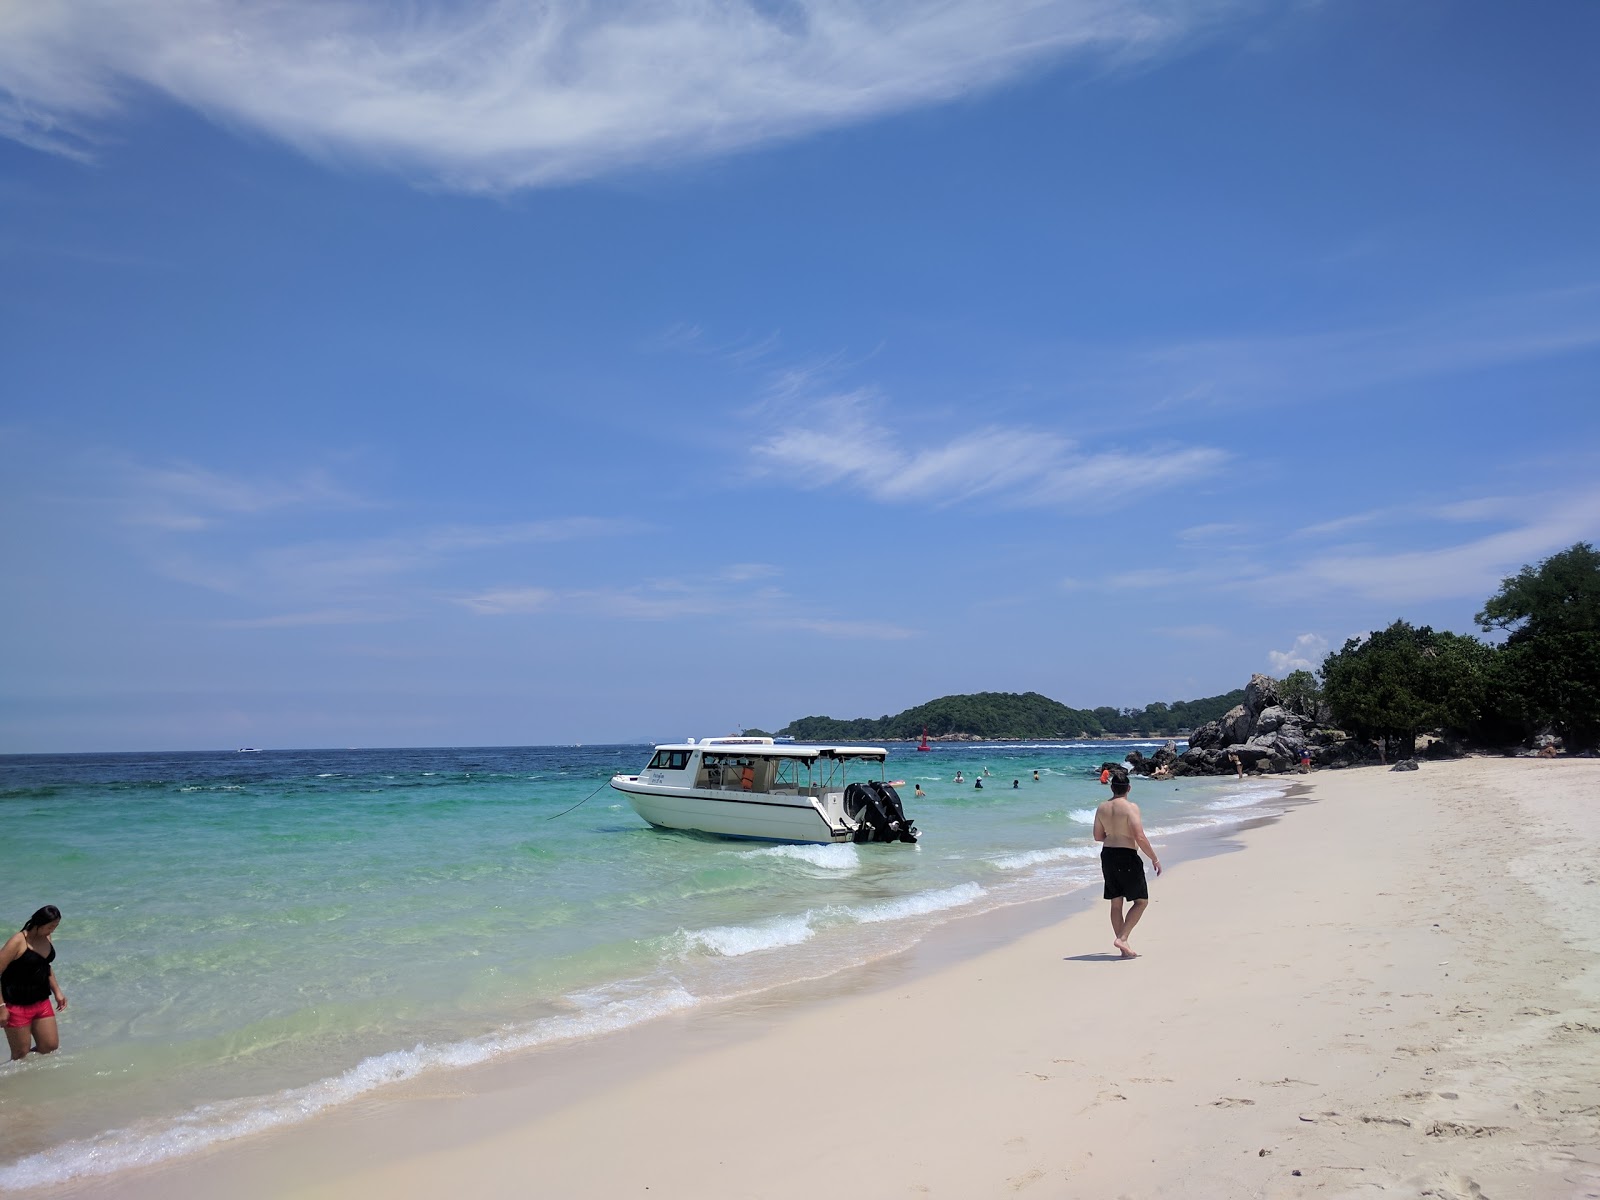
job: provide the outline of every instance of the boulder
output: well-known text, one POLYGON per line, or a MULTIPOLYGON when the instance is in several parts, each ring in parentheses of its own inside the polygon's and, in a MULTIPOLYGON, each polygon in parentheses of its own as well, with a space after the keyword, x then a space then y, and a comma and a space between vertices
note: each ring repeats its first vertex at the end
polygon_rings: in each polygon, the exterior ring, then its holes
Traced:
POLYGON ((1221 742, 1229 745, 1242 744, 1250 738, 1254 723, 1253 715, 1245 705, 1238 705, 1228 711, 1220 721, 1221 742))
POLYGON ((1189 750, 1205 750, 1219 748, 1224 742, 1219 721, 1212 721, 1204 724, 1192 732, 1189 739, 1189 750))
POLYGON ((1288 710, 1278 704, 1268 707, 1258 715, 1254 729, 1255 733, 1269 733, 1278 731, 1293 716, 1288 710))
POLYGON ((1413 759, 1408 759, 1395 764, 1389 769, 1392 771, 1415 771, 1419 769, 1419 764, 1413 759))
POLYGON ((1244 706, 1254 718, 1269 708, 1281 705, 1281 699, 1278 689, 1278 682, 1267 675, 1257 673, 1252 675, 1250 682, 1246 685, 1244 706))

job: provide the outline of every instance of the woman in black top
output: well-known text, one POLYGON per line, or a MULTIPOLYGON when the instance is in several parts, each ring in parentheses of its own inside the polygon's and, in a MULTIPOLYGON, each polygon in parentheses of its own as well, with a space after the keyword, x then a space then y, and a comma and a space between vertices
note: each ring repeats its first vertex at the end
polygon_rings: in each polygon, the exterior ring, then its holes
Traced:
POLYGON ((56 980, 52 965, 56 953, 51 938, 61 919, 59 908, 47 904, 32 915, 21 931, 9 938, 0 950, 0 1025, 4 1026, 12 1060, 24 1059, 31 1049, 43 1054, 54 1052, 60 1045, 55 1013, 66 1010, 67 999, 56 980), (50 998, 53 994, 56 1008, 51 1010, 50 998))

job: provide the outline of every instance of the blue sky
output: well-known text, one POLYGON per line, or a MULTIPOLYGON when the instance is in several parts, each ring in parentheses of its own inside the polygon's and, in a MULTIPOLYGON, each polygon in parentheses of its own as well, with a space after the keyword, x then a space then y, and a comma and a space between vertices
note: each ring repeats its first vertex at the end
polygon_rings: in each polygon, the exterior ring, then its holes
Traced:
POLYGON ((441 3, 0 0, 0 740, 0 751, 589 742, 709 735, 816 713, 877 717, 949 692, 1037 690, 1076 707, 1197 698, 1293 669, 1396 617, 1462 632, 1503 575, 1600 532, 1600 159, 1594 135, 1600 5, 1368 0, 1320 3, 779 0, 441 3))

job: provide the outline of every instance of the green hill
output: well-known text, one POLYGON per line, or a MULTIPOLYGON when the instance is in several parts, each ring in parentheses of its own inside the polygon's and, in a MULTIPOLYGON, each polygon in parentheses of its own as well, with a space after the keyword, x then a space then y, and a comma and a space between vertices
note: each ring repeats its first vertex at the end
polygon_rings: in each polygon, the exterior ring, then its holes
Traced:
POLYGON ((1085 736, 1167 736, 1187 731, 1221 716, 1244 699, 1242 688, 1224 695, 1169 704, 1156 702, 1141 709, 1097 708, 1093 710, 1074 709, 1033 691, 1024 694, 992 692, 946 696, 896 714, 877 718, 837 719, 825 716, 807 716, 792 722, 777 732, 803 741, 898 740, 919 738, 925 728, 929 737, 965 736, 986 739, 1058 739, 1085 736))

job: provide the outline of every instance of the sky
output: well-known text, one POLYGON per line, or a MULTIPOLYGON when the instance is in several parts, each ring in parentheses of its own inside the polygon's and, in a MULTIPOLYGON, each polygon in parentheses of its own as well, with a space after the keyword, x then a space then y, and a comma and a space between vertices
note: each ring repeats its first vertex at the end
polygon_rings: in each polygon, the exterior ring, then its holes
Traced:
POLYGON ((774 729, 807 714, 879 717, 953 692, 1033 690, 1079 708, 1201 698, 1299 668, 1398 618, 1464 633, 1503 577, 1581 540, 1600 541, 1600 72, 1600 4, 1448 0, 648 0, 282 0, 0 0, 0 753, 229 748, 607 743, 774 729))

